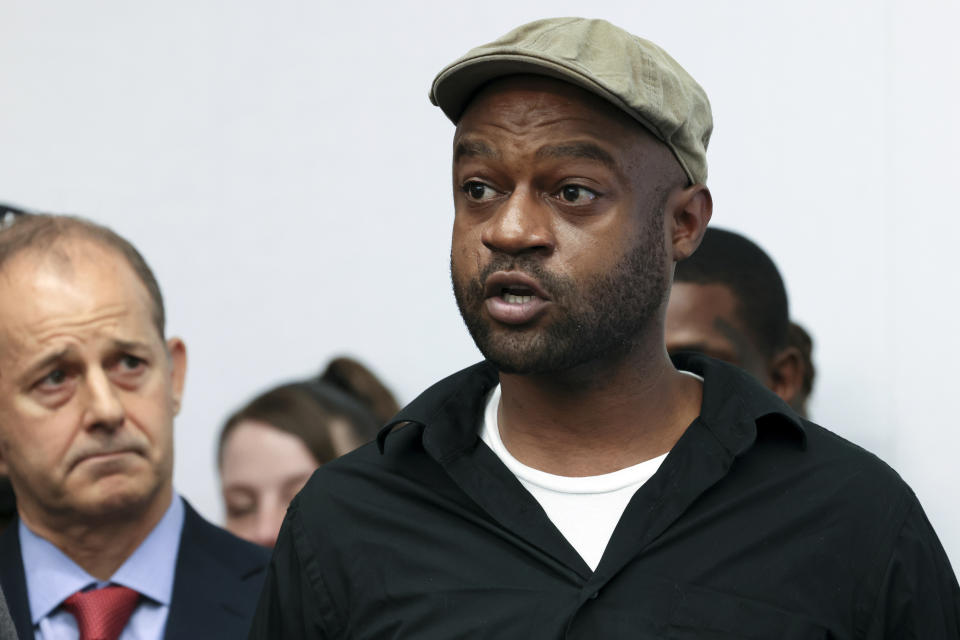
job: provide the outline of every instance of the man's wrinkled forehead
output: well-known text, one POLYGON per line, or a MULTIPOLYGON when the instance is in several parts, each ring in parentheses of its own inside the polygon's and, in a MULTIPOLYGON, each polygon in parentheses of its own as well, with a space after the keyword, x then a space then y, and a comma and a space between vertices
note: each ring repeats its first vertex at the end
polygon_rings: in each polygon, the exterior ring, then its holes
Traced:
MULTIPOLYGON (((126 294, 115 305, 117 311, 137 311, 142 308, 152 319, 155 315, 154 303, 147 289, 123 255, 111 247, 92 239, 80 237, 59 239, 50 245, 42 248, 28 247, 8 259, 0 269, 0 288, 31 296, 37 304, 30 322, 35 328, 45 320, 46 313, 43 309, 44 296, 51 296, 56 284, 61 282, 74 284, 89 285, 90 269, 109 270, 114 274, 108 281, 115 284, 124 281, 132 286, 126 287, 126 294)), ((0 324, 7 324, 10 319, 0 312, 0 324)))
MULTIPOLYGON (((545 144, 537 150, 536 159, 556 158, 599 162, 620 173, 641 172, 667 176, 668 183, 686 183, 685 173, 669 147, 642 125, 606 101, 573 84, 551 77, 525 74, 498 78, 484 85, 470 100, 457 124, 453 141, 453 163, 470 158, 497 159, 501 151, 489 144, 479 132, 493 117, 505 115, 519 125, 527 118, 556 123, 561 117, 579 121, 582 138, 559 139, 545 144), (642 157, 642 161, 625 167, 615 158, 624 156, 617 151, 641 152, 627 155, 642 157)), ((499 127, 503 118, 497 120, 499 127)))

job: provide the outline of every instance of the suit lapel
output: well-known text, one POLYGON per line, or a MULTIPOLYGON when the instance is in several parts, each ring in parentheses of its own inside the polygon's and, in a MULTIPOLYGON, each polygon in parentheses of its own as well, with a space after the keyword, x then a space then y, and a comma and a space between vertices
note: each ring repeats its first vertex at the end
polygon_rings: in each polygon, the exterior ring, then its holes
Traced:
POLYGON ((246 637, 249 625, 265 571, 268 555, 265 549, 261 555, 249 545, 205 521, 185 502, 185 515, 174 580, 174 585, 165 636, 169 640, 181 638, 230 639, 246 637))
POLYGON ((19 533, 19 521, 14 519, 0 537, 0 581, 10 614, 20 638, 29 639, 34 637, 32 621, 27 592, 25 575, 20 548, 19 533))
MULTIPOLYGON (((207 522, 184 500, 185 514, 175 573, 173 590, 164 638, 171 640, 196 637, 208 640, 230 640, 246 637, 269 557, 268 552, 240 540, 207 522)), ((18 522, 14 520, 0 536, 0 584, 18 634, 22 640, 32 639, 34 635, 20 546, 18 522)))

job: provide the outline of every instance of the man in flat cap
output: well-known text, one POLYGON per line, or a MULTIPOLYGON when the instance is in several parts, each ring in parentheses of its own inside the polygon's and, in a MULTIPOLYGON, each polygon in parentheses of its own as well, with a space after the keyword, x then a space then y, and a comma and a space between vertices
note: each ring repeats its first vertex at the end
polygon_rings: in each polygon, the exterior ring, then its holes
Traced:
POLYGON ((451 258, 452 285, 461 314, 485 361, 440 381, 406 407, 372 444, 321 468, 291 505, 278 539, 251 638, 511 638, 958 638, 960 634, 958 585, 943 551, 912 492, 887 465, 795 414, 783 401, 741 370, 701 355, 669 360, 664 343, 664 317, 674 264, 695 252, 712 213, 705 154, 712 124, 707 96, 691 77, 664 51, 601 20, 555 19, 530 23, 448 65, 435 79, 430 97, 456 125, 453 143, 454 219, 451 258))

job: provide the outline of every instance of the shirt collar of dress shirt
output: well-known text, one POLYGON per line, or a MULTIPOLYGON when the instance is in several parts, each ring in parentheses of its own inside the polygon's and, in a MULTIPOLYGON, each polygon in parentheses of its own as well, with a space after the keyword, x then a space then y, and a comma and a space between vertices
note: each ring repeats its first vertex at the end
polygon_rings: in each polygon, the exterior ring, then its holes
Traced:
POLYGON ((20 519, 18 523, 22 557, 26 576, 27 590, 33 625, 37 624, 72 594, 94 583, 99 587, 108 584, 119 584, 135 590, 155 602, 169 606, 172 593, 175 569, 184 517, 183 501, 175 495, 163 517, 140 545, 107 582, 102 582, 91 576, 53 544, 29 530, 20 519))
MULTIPOLYGON (((676 367, 704 379, 700 419, 732 455, 740 455, 754 443, 758 427, 784 425, 803 445, 806 437, 803 421, 777 396, 745 372, 735 366, 695 353, 681 353, 671 357, 676 367)), ((440 381, 408 405, 380 430, 376 440, 381 453, 385 451, 386 441, 393 428, 404 423, 419 424, 424 430, 424 444, 436 459, 442 461, 456 457, 460 452, 474 447, 479 436, 479 422, 475 416, 482 416, 489 391, 499 382, 497 370, 489 361, 483 361, 440 381), (452 428, 441 429, 430 428, 438 423, 452 428)))

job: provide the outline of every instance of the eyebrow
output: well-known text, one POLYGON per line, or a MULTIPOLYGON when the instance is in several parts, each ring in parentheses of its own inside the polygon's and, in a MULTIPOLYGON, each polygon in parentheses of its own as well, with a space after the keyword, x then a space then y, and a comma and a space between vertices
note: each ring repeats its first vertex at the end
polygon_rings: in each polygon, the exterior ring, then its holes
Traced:
MULTIPOLYGON (((72 349, 69 347, 51 353, 32 364, 24 371, 22 378, 27 380, 38 374, 45 369, 61 361, 69 355, 72 349)), ((122 340, 113 340, 112 343, 113 348, 118 351, 134 351, 146 349, 147 347, 146 343, 134 341, 122 340)))
POLYGON ((114 349, 121 351, 129 351, 142 350, 148 348, 147 343, 135 341, 121 340, 116 339, 112 341, 114 349))
POLYGON ((590 142, 572 142, 556 145, 548 145, 540 148, 536 153, 536 157, 541 158, 568 158, 594 160, 602 163, 613 169, 617 169, 617 164, 612 155, 607 151, 598 145, 590 142))
POLYGON ((65 348, 51 353, 27 367, 19 378, 23 382, 28 382, 42 371, 63 359, 69 352, 70 348, 65 348))
POLYGON ((497 158, 500 154, 492 149, 490 146, 483 142, 470 140, 463 140, 457 143, 454 152, 454 160, 455 162, 464 157, 478 157, 497 158))

